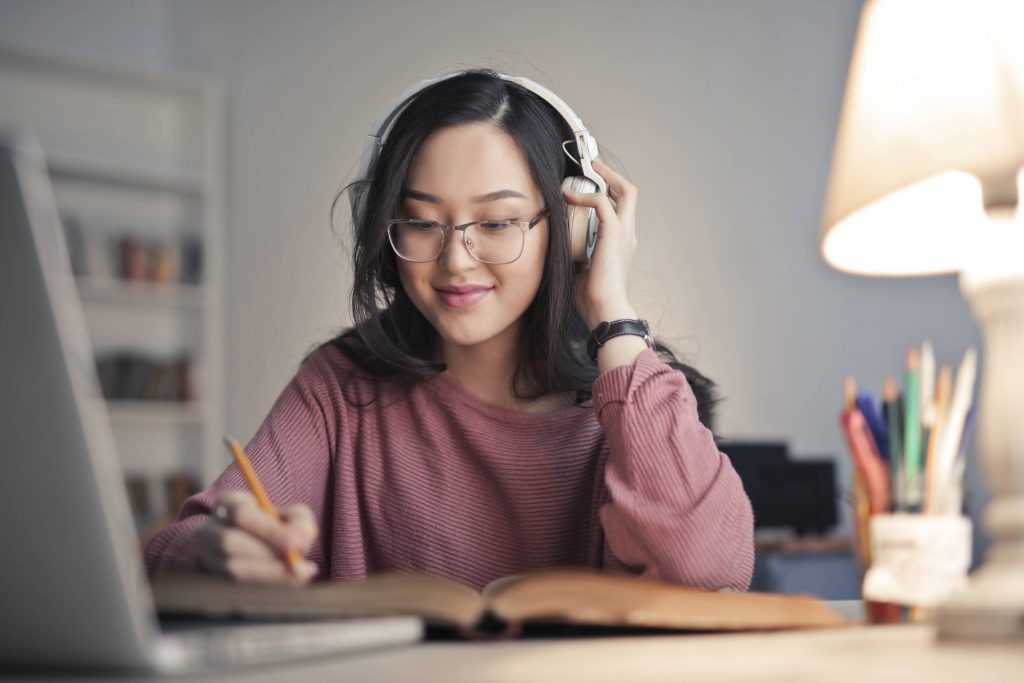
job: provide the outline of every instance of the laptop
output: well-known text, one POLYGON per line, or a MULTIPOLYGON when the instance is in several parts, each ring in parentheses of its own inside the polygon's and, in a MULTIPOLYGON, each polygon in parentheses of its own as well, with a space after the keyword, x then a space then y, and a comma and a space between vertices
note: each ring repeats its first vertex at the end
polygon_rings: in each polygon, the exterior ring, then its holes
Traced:
POLYGON ((32 138, 0 133, 0 442, 3 452, 0 480, 0 670, 35 668, 131 670, 171 673, 256 664, 416 642, 424 634, 421 620, 411 617, 387 617, 294 623, 237 623, 162 631, 142 566, 115 444, 101 394, 93 355, 41 147, 32 138))

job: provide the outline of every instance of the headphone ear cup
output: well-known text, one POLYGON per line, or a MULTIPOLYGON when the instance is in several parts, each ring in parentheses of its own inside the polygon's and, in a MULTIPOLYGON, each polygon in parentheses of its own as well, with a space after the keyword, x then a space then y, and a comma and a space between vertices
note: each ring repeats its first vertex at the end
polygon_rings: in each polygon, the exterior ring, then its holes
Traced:
MULTIPOLYGON (((597 223, 594 209, 587 207, 580 207, 567 203, 567 218, 572 259, 576 262, 585 262, 589 260, 589 253, 592 249, 592 243, 596 238, 596 227, 597 223)), ((580 176, 571 176, 564 179, 562 183, 562 189, 577 193, 594 193, 598 191, 597 185, 590 179, 580 176)))

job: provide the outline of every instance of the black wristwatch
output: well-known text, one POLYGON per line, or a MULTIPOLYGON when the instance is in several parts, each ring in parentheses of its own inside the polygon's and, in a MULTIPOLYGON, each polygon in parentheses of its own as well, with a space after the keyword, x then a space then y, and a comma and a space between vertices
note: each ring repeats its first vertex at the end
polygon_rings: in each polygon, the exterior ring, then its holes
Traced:
POLYGON ((634 319, 622 319, 609 322, 605 321, 598 324, 589 337, 587 345, 588 355, 596 362, 599 348, 610 339, 623 335, 634 335, 642 338, 650 349, 655 349, 654 340, 650 332, 647 321, 634 319))

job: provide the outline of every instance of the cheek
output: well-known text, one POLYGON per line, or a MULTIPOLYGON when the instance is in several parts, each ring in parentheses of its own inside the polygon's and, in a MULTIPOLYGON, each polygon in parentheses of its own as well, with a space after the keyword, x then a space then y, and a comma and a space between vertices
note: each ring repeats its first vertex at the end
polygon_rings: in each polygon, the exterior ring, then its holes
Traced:
POLYGON ((522 256, 514 265, 518 266, 514 273, 509 273, 510 279, 518 285, 517 289, 524 295, 528 295, 531 302, 538 290, 544 273, 545 262, 547 255, 547 241, 546 234, 544 239, 527 244, 522 256))
POLYGON ((419 306, 419 302, 422 298, 422 291, 426 277, 423 272, 423 264, 415 264, 405 261, 400 261, 397 267, 400 282, 403 289, 412 301, 419 306))
POLYGON ((528 271, 538 282, 542 276, 548 255, 549 239, 549 235, 545 227, 545 231, 539 235, 540 239, 528 244, 524 257, 527 258, 528 271))

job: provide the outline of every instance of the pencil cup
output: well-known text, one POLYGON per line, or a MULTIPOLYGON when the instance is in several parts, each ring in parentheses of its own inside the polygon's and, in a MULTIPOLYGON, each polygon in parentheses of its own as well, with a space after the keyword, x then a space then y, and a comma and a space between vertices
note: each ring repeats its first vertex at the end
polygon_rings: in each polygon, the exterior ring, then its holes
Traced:
POLYGON ((872 562, 865 576, 862 590, 865 600, 926 608, 932 608, 947 600, 956 590, 966 585, 971 555, 971 524, 968 518, 961 516, 933 516, 914 514, 879 514, 870 518, 870 539, 872 562))

